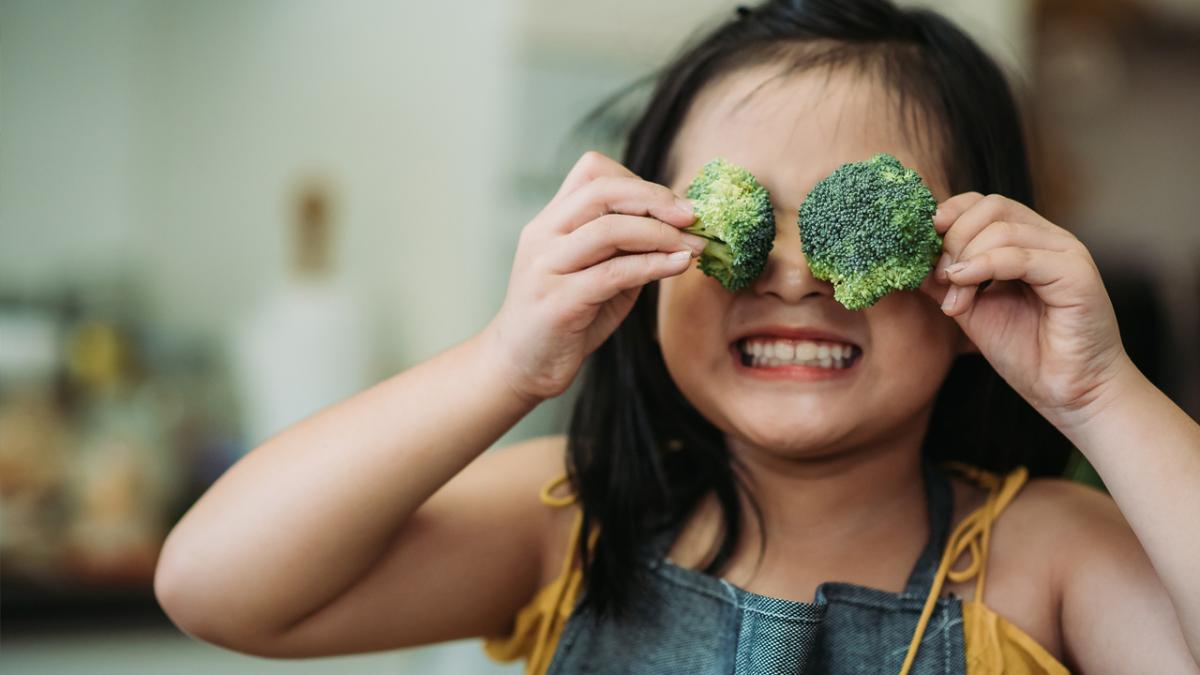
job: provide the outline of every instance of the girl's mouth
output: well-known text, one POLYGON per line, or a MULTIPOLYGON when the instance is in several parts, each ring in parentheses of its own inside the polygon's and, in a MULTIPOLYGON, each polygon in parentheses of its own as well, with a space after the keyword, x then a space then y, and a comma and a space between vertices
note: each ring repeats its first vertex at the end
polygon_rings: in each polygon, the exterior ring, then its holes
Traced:
POLYGON ((776 374, 782 376, 793 376, 826 377, 838 375, 854 366, 862 356, 862 350, 857 345, 827 340, 795 339, 759 336, 750 336, 737 340, 733 345, 734 355, 739 365, 758 374, 776 374))

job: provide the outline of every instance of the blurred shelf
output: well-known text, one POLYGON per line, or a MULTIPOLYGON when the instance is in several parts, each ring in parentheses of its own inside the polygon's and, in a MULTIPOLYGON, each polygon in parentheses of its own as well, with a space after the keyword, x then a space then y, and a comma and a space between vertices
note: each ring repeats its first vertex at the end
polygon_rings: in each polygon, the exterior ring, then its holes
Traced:
POLYGON ((151 585, 103 586, 73 582, 37 583, 22 579, 0 579, 0 614, 3 618, 3 631, 6 639, 16 634, 82 632, 98 630, 137 629, 173 626, 156 602, 151 585))

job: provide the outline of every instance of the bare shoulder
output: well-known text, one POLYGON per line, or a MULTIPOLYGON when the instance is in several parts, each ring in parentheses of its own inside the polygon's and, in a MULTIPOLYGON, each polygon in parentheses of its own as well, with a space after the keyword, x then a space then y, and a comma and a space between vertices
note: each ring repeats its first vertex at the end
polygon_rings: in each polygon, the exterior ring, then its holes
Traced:
MULTIPOLYGON (((1009 557, 1036 558, 1037 567, 1044 569, 1052 566, 1046 563, 1068 564, 1090 554, 1100 542, 1118 546, 1136 543, 1131 530, 1116 504, 1108 494, 1096 488, 1064 478, 1052 477, 1035 477, 1027 481, 993 523, 990 560, 1009 557), (1070 547, 1070 542, 1090 542, 1087 547, 1070 547)), ((982 488, 956 477, 956 521, 984 503, 987 494, 982 488)))
MULTIPOLYGON (((988 553, 983 603, 1026 633, 1061 661, 1064 657, 1064 638, 1062 628, 1064 585, 1089 559, 1122 551, 1135 555, 1142 551, 1113 499, 1101 490, 1063 478, 1037 477, 1027 481, 993 523, 988 553)), ((984 489, 960 478, 955 478, 955 522, 984 504, 987 496, 984 489)), ((974 579, 953 588, 964 597, 973 597, 975 583, 974 579)))
MULTIPOLYGON (((538 489, 547 482, 565 472, 565 459, 566 439, 565 435, 548 435, 533 438, 490 450, 482 456, 479 461, 485 461, 489 456, 494 456, 498 468, 503 467, 503 471, 512 473, 512 478, 521 480, 526 486, 536 484, 538 489)), ((539 492, 535 490, 532 495, 535 499, 539 492)))
POLYGON ((1120 513, 1110 496, 1098 488, 1065 478, 1057 477, 1035 477, 1029 479, 1016 496, 1010 508, 1021 509, 1053 508, 1060 516, 1070 516, 1090 518, 1105 518, 1120 517, 1120 513))
POLYGON ((1029 544, 1037 544, 1039 552, 1058 563, 1060 570, 1104 550, 1112 551, 1111 547, 1138 546, 1135 536, 1113 499, 1106 493, 1096 488, 1064 478, 1040 477, 1030 479, 996 522, 996 531, 1029 538, 1029 544), (1088 544, 1079 546, 1072 543, 1088 544))
POLYGON ((1099 489, 1069 479, 1044 477, 1032 479, 1017 495, 1003 517, 996 522, 998 549, 995 554, 1011 558, 1021 555, 1021 547, 1028 547, 1028 555, 1034 555, 1043 560, 1054 592, 1060 600, 1068 583, 1100 566, 1127 565, 1130 570, 1146 562, 1145 552, 1128 522, 1111 496, 1099 489))
MULTIPOLYGON (((495 450, 497 454, 506 456, 500 462, 516 476, 521 476, 523 500, 531 500, 528 506, 535 514, 532 520, 535 524, 541 561, 537 587, 540 588, 554 579, 559 572, 566 555, 577 506, 573 504, 557 506, 541 502, 540 495, 542 488, 551 481, 566 474, 567 437, 561 434, 537 437, 495 450)), ((551 494, 557 497, 564 497, 570 494, 570 485, 559 485, 554 488, 551 494)))
POLYGON ((1189 653, 1173 604, 1136 534, 1111 495, 1089 486, 1056 477, 1031 480, 1011 506, 1012 512, 997 522, 997 534, 1003 532, 1004 542, 993 555, 1003 556, 1011 570, 1019 567, 1010 561, 1021 555, 1035 556, 1047 562, 1044 573, 1054 598, 1060 644, 1056 655, 1073 669, 1088 672, 1197 672, 1189 653))

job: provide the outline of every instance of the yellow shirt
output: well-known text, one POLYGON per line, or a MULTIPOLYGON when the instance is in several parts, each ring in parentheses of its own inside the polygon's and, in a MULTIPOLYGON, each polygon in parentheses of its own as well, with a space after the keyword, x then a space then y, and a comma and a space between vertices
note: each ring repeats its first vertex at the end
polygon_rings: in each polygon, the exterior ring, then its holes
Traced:
MULTIPOLYGON (((919 644, 945 579, 960 583, 976 576, 976 588, 973 599, 961 601, 967 675, 1057 675, 1069 673, 1066 667, 1032 638, 981 602, 986 572, 986 560, 992 524, 1028 479, 1025 467, 1018 467, 1003 477, 991 472, 956 462, 947 462, 943 465, 989 490, 987 501, 958 524, 950 536, 901 672, 905 675, 911 667, 919 644), (971 551, 971 564, 961 571, 951 569, 964 551, 971 551)), ((539 590, 533 599, 518 611, 511 634, 506 636, 486 638, 484 644, 485 654, 497 661, 526 660, 526 675, 543 675, 549 667, 560 635, 574 607, 583 578, 577 547, 582 527, 582 511, 577 509, 565 560, 558 576, 539 590)), ((575 503, 575 495, 555 496, 551 492, 568 478, 561 474, 541 488, 540 498, 543 503, 557 508, 575 503)), ((589 534, 589 551, 594 547, 599 531, 595 526, 589 534)))

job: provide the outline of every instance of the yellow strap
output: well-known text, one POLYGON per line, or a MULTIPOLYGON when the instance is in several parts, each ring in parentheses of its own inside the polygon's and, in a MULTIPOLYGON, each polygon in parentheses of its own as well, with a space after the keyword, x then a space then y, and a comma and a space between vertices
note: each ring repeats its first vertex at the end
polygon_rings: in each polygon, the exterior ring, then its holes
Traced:
POLYGON ((557 497, 551 494, 554 489, 559 485, 568 482, 568 475, 565 473, 556 477, 542 486, 539 495, 541 502, 552 506, 564 506, 572 504, 576 501, 576 495, 572 492, 562 497, 557 497))
POLYGON ((913 664, 926 628, 946 576, 956 583, 964 581, 978 574, 974 600, 982 602, 991 525, 994 520, 1015 495, 1027 478, 1027 470, 1021 465, 1006 476, 1002 485, 998 475, 958 462, 945 462, 944 466, 955 469, 989 490, 985 504, 964 518, 955 528, 948 541, 899 675, 907 675, 913 664), (967 550, 971 551, 971 562, 964 570, 951 570, 951 565, 967 550))
MULTIPOLYGON (((577 595, 579 586, 582 580, 582 574, 572 574, 572 568, 578 560, 577 547, 582 529, 583 509, 578 509, 574 516, 570 539, 559 575, 562 581, 551 605, 539 626, 538 633, 526 669, 526 673, 545 673, 553 656, 553 651, 549 648, 552 635, 557 635, 561 630, 557 627, 563 616, 563 606, 565 602, 572 602, 577 595)), ((567 476, 564 474, 547 483, 541 490, 539 496, 542 502, 554 506, 565 506, 576 502, 576 496, 573 492, 563 497, 556 497, 550 493, 559 485, 567 481, 567 476)), ((588 551, 593 550, 599 534, 599 528, 593 528, 589 534, 588 551)))

